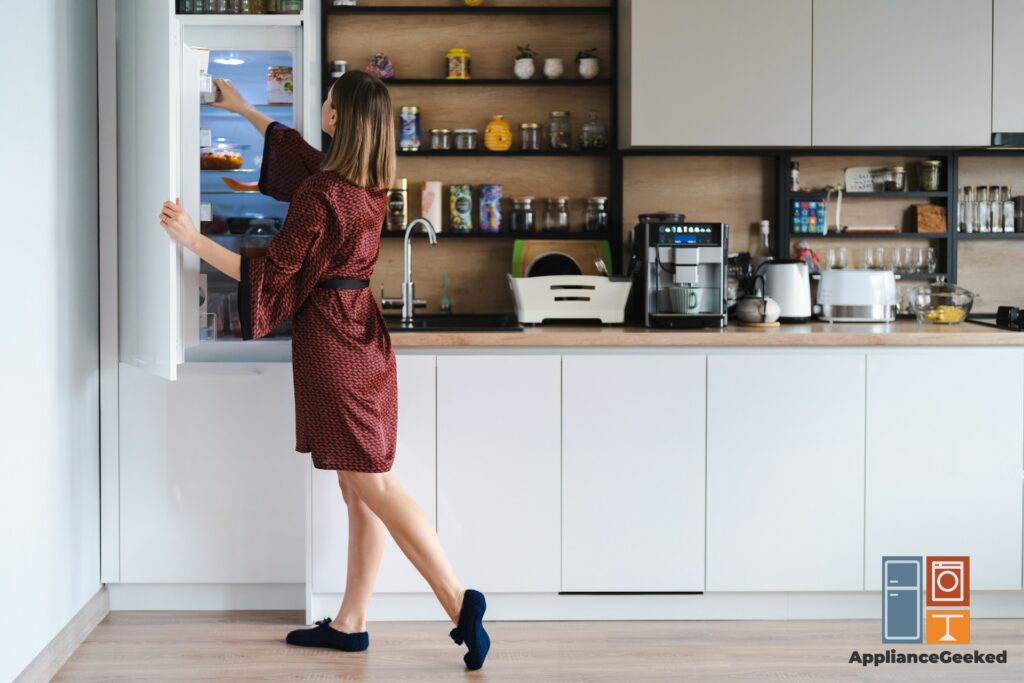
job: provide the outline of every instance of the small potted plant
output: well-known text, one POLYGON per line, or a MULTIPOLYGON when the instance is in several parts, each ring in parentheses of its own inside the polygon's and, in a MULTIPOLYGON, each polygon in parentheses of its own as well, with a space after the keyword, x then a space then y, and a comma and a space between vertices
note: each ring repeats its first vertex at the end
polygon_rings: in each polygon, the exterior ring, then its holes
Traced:
POLYGON ((596 47, 579 51, 576 56, 577 68, 580 77, 584 79, 593 79, 599 74, 599 60, 596 55, 596 47))
POLYGON ((525 80, 532 78, 535 72, 535 58, 539 55, 527 45, 523 46, 517 46, 517 51, 514 63, 514 72, 516 77, 520 79, 525 80))

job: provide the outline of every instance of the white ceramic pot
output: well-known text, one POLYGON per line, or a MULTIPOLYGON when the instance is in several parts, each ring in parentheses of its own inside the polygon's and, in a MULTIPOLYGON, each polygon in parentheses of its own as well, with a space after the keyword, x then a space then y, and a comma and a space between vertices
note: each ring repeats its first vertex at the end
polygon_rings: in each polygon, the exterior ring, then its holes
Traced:
POLYGON ((564 69, 563 60, 560 58, 545 58, 543 71, 546 78, 551 79, 558 79, 563 75, 564 69))
POLYGON ((535 61, 531 58, 522 58, 514 60, 514 73, 517 78, 524 80, 532 78, 535 72, 535 61))
POLYGON ((579 76, 584 79, 592 79, 598 76, 599 72, 599 59, 596 57, 589 57, 578 60, 578 68, 579 76))
POLYGON ((770 298, 749 296, 742 299, 737 303, 736 310, 737 316, 741 322, 755 323, 772 323, 779 319, 781 311, 779 306, 775 301, 770 298))

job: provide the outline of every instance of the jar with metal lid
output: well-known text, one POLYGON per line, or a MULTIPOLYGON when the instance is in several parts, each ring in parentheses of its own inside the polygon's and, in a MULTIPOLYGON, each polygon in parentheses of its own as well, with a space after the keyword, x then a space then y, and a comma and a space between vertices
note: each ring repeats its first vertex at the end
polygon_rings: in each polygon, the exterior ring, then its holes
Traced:
POLYGON ((566 150, 571 148, 570 112, 566 111, 551 111, 548 124, 549 142, 550 148, 554 150, 566 150))
POLYGON ((541 142, 540 138, 541 130, 540 124, 533 122, 525 122, 520 124, 521 138, 521 150, 526 151, 541 151, 541 142))
POLYGON ((535 231, 533 201, 533 197, 525 196, 527 197, 512 197, 512 210, 510 214, 510 231, 515 232, 531 232, 535 231))
POLYGON ((886 176, 883 187, 885 191, 890 191, 901 192, 906 190, 906 174, 905 167, 901 166, 893 166, 886 176))
POLYGON ((925 160, 920 163, 919 168, 919 189, 922 191, 938 191, 941 184, 941 176, 942 162, 937 160, 925 160))
POLYGON ((567 204, 569 197, 552 197, 547 200, 547 207, 544 219, 544 229, 548 231, 565 231, 569 230, 569 216, 567 204))
POLYGON ((587 198, 586 203, 584 223, 584 232, 607 232, 609 228, 609 216, 606 207, 607 197, 601 196, 596 196, 587 198))
POLYGON ((452 132, 450 129, 442 128, 436 128, 430 130, 431 138, 431 148, 435 150, 450 150, 452 147, 452 132))
POLYGON ((408 213, 408 178, 396 178, 394 184, 390 189, 388 195, 388 210, 386 218, 386 229, 390 231, 402 231, 407 227, 408 213))
POLYGON ((588 115, 588 120, 581 126, 580 141, 580 145, 581 149, 603 149, 607 147, 608 143, 605 125, 600 120, 596 111, 592 109, 588 115))
POLYGON ((402 106, 400 110, 400 133, 399 146, 402 151, 418 151, 421 145, 420 128, 420 111, 418 106, 402 106))
POLYGON ((454 144, 456 150, 473 150, 477 149, 478 130, 471 128, 454 129, 454 144))
POLYGON ((460 48, 452 48, 446 53, 447 63, 447 79, 470 79, 470 54, 467 50, 460 48))

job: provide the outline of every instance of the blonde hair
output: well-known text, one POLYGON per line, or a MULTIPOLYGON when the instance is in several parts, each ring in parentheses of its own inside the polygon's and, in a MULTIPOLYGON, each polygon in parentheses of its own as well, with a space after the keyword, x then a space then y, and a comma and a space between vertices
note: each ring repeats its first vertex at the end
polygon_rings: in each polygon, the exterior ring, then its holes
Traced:
POLYGON ((322 170, 335 172, 359 187, 391 188, 396 171, 395 136, 391 98, 385 84, 378 78, 359 70, 347 72, 335 81, 330 90, 331 107, 338 113, 336 127, 322 165, 322 170))

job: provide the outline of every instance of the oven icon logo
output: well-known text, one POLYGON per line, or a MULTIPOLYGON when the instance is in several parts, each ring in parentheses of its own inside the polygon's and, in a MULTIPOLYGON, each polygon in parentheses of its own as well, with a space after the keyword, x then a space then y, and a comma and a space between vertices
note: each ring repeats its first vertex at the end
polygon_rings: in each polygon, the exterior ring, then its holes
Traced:
POLYGON ((970 640, 970 564, 968 556, 882 556, 883 589, 882 594, 883 633, 882 643, 968 644, 970 640))

